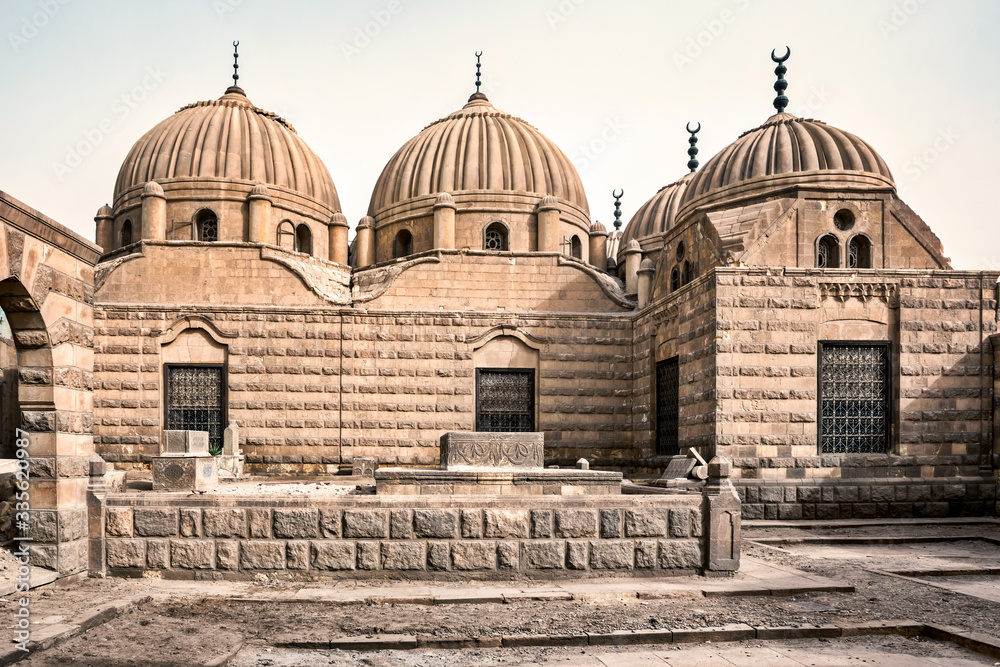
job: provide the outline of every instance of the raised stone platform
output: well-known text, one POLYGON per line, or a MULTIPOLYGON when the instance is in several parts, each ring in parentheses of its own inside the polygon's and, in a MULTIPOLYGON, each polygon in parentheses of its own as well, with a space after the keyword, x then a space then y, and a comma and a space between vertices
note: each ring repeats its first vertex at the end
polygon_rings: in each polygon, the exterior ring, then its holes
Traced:
POLYGON ((379 468, 375 473, 377 493, 385 495, 511 495, 557 496, 606 494, 620 494, 622 473, 573 469, 544 469, 544 434, 539 432, 512 433, 470 432, 449 432, 440 437, 440 469, 400 468, 379 468))

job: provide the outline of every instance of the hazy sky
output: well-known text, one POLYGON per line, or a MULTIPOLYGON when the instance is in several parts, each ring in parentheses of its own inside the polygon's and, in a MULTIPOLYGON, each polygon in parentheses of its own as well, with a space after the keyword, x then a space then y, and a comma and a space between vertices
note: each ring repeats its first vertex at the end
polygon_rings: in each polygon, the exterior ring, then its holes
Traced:
POLYGON ((697 1, 529 0, 370 0, 332 3, 265 0, 4 0, 2 7, 0 188, 91 239, 94 235, 93 213, 111 199, 119 166, 133 143, 148 129, 187 103, 220 97, 231 82, 231 41, 240 39, 240 83, 256 105, 286 117, 329 167, 352 228, 364 213, 379 172, 395 151, 427 124, 462 106, 474 88, 474 51, 482 49, 485 90, 496 107, 527 120, 556 142, 574 161, 584 180, 593 218, 612 226, 612 188, 624 188, 624 221, 659 188, 686 173, 687 121, 701 121, 701 163, 773 113, 773 48, 792 47, 788 78, 789 111, 822 120, 863 137, 885 157, 907 202, 937 233, 957 269, 1000 269, 997 194, 1000 147, 1000 4, 994 0, 701 0, 697 1))

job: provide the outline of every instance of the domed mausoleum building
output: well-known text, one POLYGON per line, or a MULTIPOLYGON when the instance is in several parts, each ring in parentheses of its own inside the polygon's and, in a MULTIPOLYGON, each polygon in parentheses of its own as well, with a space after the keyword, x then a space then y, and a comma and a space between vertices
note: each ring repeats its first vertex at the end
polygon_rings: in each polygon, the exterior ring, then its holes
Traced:
POLYGON ((548 465, 570 466, 585 457, 591 465, 654 478, 690 450, 731 459, 747 518, 835 518, 983 513, 996 510, 995 473, 1000 456, 993 406, 997 274, 954 270, 932 230, 900 199, 887 164, 867 141, 830 125, 785 113, 785 65, 777 57, 775 113, 698 168, 693 135, 688 173, 649 198, 624 230, 592 222, 581 178, 564 152, 531 125, 496 108, 478 89, 463 108, 429 125, 388 158, 348 252, 347 223, 327 168, 287 122, 255 107, 235 84, 218 100, 187 106, 143 135, 124 161, 110 205, 97 212, 97 239, 105 252, 95 270, 94 436, 96 451, 119 467, 145 467, 158 452, 164 429, 208 430, 216 448, 226 425, 235 423, 249 470, 272 474, 334 473, 363 456, 384 464, 433 465, 439 460, 439 436, 448 431, 542 431, 548 465))

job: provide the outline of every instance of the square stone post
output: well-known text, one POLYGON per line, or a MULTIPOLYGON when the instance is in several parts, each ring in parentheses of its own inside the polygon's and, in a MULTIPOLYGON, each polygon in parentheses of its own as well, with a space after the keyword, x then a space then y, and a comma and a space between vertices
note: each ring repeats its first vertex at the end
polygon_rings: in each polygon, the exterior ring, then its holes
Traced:
POLYGON ((708 463, 708 480, 703 492, 707 507, 708 537, 705 565, 706 572, 734 572, 739 569, 741 540, 741 503, 734 487, 729 479, 732 465, 727 459, 717 456, 708 463))

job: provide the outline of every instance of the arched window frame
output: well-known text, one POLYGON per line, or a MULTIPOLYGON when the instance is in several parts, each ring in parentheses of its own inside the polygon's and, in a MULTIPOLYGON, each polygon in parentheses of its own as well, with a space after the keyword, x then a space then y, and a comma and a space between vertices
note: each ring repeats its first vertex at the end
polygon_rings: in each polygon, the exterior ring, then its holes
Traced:
POLYGON ((206 242, 216 242, 220 239, 219 219, 218 215, 210 208, 204 208, 197 211, 194 217, 193 224, 196 236, 194 240, 206 242), (212 233, 214 230, 214 239, 212 233))
POLYGON ((483 249, 487 251, 498 252, 509 251, 509 229, 506 224, 500 221, 492 221, 483 229, 483 249), (495 244, 493 234, 494 233, 499 235, 499 247, 490 247, 495 244))
POLYGON ((824 234, 817 239, 815 249, 815 260, 817 268, 830 268, 832 269, 841 268, 840 253, 840 243, 838 238, 832 234, 824 234))
POLYGON ((304 223, 300 223, 295 229, 295 251, 301 253, 313 255, 313 236, 310 227, 304 223))
POLYGON ((853 236, 848 242, 847 267, 854 269, 870 269, 874 267, 874 259, 873 255, 874 245, 869 237, 866 234, 860 233, 853 236))
POLYGON ((132 221, 129 219, 125 219, 119 232, 120 247, 124 247, 133 243, 134 239, 134 229, 132 221))
POLYGON ((670 277, 670 292, 675 291, 681 287, 680 272, 679 266, 674 266, 671 272, 670 277))
POLYGON ((401 229, 396 234, 393 240, 393 259, 401 258, 413 254, 413 237, 411 232, 407 229, 401 229))
POLYGON ((582 260, 582 242, 578 235, 573 235, 570 240, 570 247, 571 257, 582 260))
POLYGON ((694 271, 693 266, 689 260, 685 260, 682 268, 680 281, 682 286, 686 285, 692 281, 694 276, 694 271))
POLYGON ((293 223, 289 220, 285 220, 278 224, 276 235, 276 244, 280 247, 287 250, 294 250, 295 246, 295 229, 293 223))

